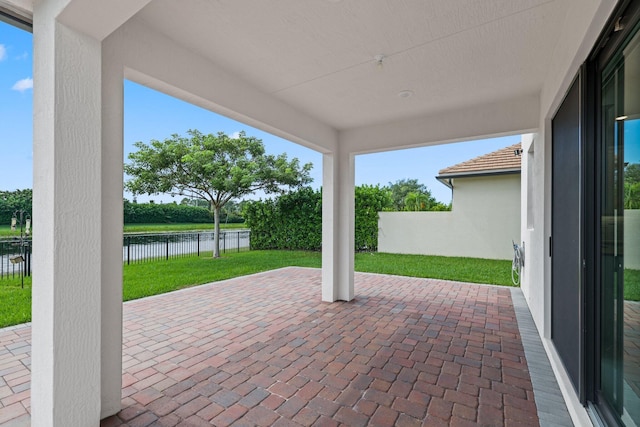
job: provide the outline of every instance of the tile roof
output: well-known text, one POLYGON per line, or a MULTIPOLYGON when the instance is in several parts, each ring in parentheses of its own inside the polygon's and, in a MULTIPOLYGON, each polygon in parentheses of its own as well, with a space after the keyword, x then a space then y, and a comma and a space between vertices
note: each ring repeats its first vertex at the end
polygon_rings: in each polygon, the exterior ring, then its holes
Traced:
POLYGON ((514 151, 521 148, 521 143, 518 143, 498 150, 472 159, 440 170, 438 176, 467 175, 482 174, 494 172, 520 172, 521 168, 521 156, 515 156, 514 151))

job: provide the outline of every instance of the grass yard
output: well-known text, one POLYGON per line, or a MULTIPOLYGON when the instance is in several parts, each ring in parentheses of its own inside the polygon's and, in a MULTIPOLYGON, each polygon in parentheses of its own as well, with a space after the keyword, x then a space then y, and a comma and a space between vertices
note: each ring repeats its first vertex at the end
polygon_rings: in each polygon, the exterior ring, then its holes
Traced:
MULTIPOLYGON (((213 231, 214 227, 214 223, 184 223, 180 224, 124 224, 124 233, 133 233, 174 232, 207 231, 213 231)), ((246 228, 244 223, 234 224, 221 224, 221 229, 239 229, 246 228)))
MULTIPOLYGON (((322 255, 318 252, 290 251, 248 251, 237 253, 226 253, 219 259, 213 259, 210 255, 156 261, 124 266, 123 297, 125 301, 168 292, 197 285, 289 266, 298 266, 320 268, 322 255)), ((458 281, 504 285, 511 286, 510 261, 430 256, 386 254, 382 253, 357 253, 355 257, 355 271, 416 277, 446 279, 458 281)), ((20 288, 20 277, 0 280, 0 328, 31 321, 31 277, 25 278, 25 289, 20 288)), ((625 270, 625 299, 640 301, 640 270, 625 270)))
POLYGON ((20 233, 19 229, 16 231, 11 231, 10 225, 0 225, 0 238, 7 237, 19 237, 20 233))
POLYGON ((640 301, 640 270, 625 269, 624 274, 624 294, 625 300, 640 301))
POLYGON ((17 278, 0 280, 0 327, 4 327, 23 323, 31 321, 31 277, 25 277, 24 289, 21 288, 21 282, 19 277, 17 278))
POLYGON ((443 279, 466 282, 513 286, 511 278, 511 261, 455 257, 392 254, 384 253, 357 253, 355 260, 355 271, 389 274, 414 277, 443 279))
MULTIPOLYGON (((249 251, 237 253, 229 253, 216 260, 205 254, 199 258, 185 258, 130 265, 124 267, 124 301, 206 283, 288 266, 321 267, 321 254, 317 252, 291 251, 249 251)), ((357 253, 355 260, 356 271, 390 274, 415 277, 434 278, 489 284, 512 285, 510 273, 511 262, 467 258, 433 257, 369 253, 357 253)))
POLYGON ((200 257, 193 257, 129 265, 124 267, 123 296, 125 301, 162 293, 197 285, 289 266, 320 267, 321 258, 319 253, 298 251, 248 251, 236 253, 228 253, 217 259, 211 258, 211 252, 205 253, 200 257))

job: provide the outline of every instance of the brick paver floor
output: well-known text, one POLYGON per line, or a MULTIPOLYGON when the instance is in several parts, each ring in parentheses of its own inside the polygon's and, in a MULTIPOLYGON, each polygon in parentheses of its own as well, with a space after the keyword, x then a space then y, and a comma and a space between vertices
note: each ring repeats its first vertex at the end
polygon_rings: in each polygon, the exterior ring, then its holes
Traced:
POLYGON ((30 407, 30 353, 31 329, 29 324, 0 329, 0 425, 13 427, 30 426, 30 417, 28 411, 30 407))
POLYGON ((630 301, 625 301, 624 306, 624 379, 629 386, 631 392, 635 393, 635 398, 631 402, 640 400, 640 365, 637 360, 640 360, 640 302, 630 301))
MULTIPOLYGON (((509 288, 423 279, 356 273, 356 297, 352 302, 321 303, 319 269, 287 268, 126 303, 124 307, 123 408, 118 415, 103 421, 101 426, 304 425, 390 426, 449 425, 529 426, 538 424, 537 411, 509 288)), ((29 394, 29 326, 0 330, 0 424, 28 426, 29 394)))

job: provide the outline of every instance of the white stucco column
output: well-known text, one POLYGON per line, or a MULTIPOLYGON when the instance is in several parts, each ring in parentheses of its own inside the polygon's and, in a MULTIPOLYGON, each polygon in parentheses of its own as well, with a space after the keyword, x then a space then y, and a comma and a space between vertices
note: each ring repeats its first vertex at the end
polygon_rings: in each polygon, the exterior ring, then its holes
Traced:
POLYGON ((330 302, 339 300, 348 301, 354 298, 354 243, 355 165, 353 153, 338 153, 323 154, 322 236, 322 300, 330 302))
POLYGON ((123 77, 124 68, 119 59, 118 50, 111 48, 110 38, 103 40, 102 57, 102 103, 101 212, 102 216, 101 225, 101 310, 102 329, 101 356, 101 386, 102 394, 101 419, 114 414, 121 410, 122 378, 122 333, 123 329, 122 308, 123 263, 122 259, 123 201, 123 109, 124 96, 123 77))
MULTIPOLYGON (((121 232, 122 212, 122 149, 103 145, 103 137, 114 141, 122 125, 103 131, 103 119, 111 126, 121 117, 121 94, 110 95, 109 104, 113 109, 102 111, 102 43, 58 23, 55 18, 67 1, 35 1, 34 8, 34 195, 33 218, 35 230, 34 247, 31 404, 33 426, 98 426, 100 417, 114 411, 120 393, 121 323, 121 307, 116 307, 115 293, 121 294, 121 261, 116 265, 113 252, 115 243, 121 232), (109 378, 104 388, 100 378, 109 378), (116 180, 120 183, 116 200, 116 180), (103 328, 103 318, 111 321, 103 328)), ((114 77, 104 91, 117 90, 114 77)))

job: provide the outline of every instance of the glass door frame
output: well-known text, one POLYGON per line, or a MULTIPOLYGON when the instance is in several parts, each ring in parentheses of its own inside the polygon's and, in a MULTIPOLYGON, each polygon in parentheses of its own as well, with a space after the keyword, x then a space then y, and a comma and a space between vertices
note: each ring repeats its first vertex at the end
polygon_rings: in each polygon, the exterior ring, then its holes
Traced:
POLYGON ((585 278, 583 285, 585 290, 585 321, 584 325, 585 337, 585 387, 581 400, 607 425, 619 425, 619 418, 601 393, 602 386, 601 380, 602 313, 600 303, 603 297, 602 286, 602 233, 601 220, 603 212, 602 208, 603 174, 604 164, 603 151, 604 145, 602 123, 602 85, 601 76, 606 67, 615 60, 619 50, 632 34, 640 20, 640 0, 628 0, 620 2, 583 69, 584 81, 583 89, 585 104, 583 119, 585 124, 583 138, 585 162, 584 191, 585 226, 584 230, 585 278))

